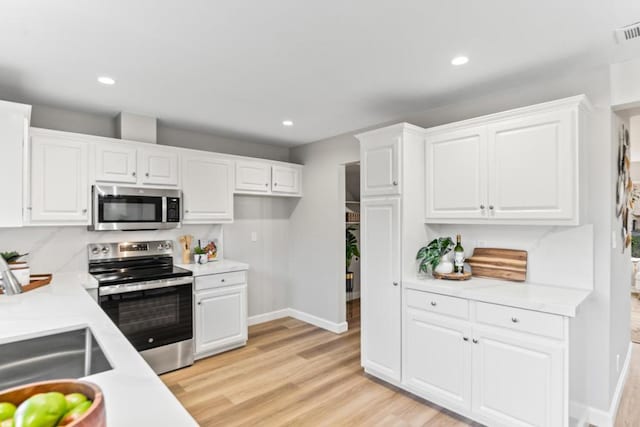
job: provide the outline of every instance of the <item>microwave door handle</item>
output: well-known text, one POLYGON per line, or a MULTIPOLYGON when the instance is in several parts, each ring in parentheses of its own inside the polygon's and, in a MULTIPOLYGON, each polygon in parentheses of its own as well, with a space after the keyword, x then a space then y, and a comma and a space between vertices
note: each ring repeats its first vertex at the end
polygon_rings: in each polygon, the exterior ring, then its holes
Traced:
POLYGON ((164 196, 162 198, 162 223, 167 223, 167 198, 168 197, 164 196))

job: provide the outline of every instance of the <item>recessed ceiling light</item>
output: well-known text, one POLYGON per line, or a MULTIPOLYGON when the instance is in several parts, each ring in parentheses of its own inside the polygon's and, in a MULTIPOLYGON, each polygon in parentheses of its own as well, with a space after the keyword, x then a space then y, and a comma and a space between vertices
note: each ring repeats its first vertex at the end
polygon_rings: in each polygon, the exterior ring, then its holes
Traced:
POLYGON ((99 83, 106 85, 113 85, 115 84, 115 80, 113 78, 106 76, 99 76, 97 79, 99 83))
POLYGON ((467 63, 468 63, 469 60, 468 57, 464 56, 457 56, 452 59, 451 64, 455 66, 463 65, 467 63))
POLYGON ((283 126, 289 127, 293 126, 293 121, 291 120, 283 120, 282 123, 283 126))

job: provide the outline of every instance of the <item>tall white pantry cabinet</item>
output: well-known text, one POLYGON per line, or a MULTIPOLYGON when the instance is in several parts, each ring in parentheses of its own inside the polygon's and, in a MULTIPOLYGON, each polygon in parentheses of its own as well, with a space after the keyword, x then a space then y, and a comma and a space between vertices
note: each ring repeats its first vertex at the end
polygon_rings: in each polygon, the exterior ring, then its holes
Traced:
POLYGON ((362 278, 361 301, 361 364, 367 373, 474 420, 493 426, 569 426, 569 318, 576 313, 545 311, 503 298, 490 303, 471 296, 464 297, 424 286, 425 280, 417 277, 416 251, 436 236, 427 236, 427 224, 507 224, 530 225, 580 225, 583 221, 582 176, 584 125, 589 103, 583 95, 428 129, 403 123, 359 134, 361 158, 361 258, 362 278))

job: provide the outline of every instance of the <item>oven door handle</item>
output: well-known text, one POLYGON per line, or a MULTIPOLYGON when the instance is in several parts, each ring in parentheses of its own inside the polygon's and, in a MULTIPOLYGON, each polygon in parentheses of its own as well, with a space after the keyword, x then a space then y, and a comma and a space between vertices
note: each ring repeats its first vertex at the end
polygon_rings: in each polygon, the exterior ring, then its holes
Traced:
POLYGON ((193 281, 192 277, 187 278, 173 279, 165 279, 134 284, 113 285, 109 286, 99 287, 98 292, 99 296, 127 293, 146 290, 163 288, 175 286, 192 285, 193 281))

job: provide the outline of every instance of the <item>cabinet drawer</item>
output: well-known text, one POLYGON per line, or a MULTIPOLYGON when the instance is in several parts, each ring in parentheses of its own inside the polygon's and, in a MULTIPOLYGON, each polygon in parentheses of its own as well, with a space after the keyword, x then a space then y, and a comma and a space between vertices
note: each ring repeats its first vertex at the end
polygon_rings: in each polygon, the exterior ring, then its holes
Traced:
POLYGON ((195 289, 196 291, 234 285, 246 283, 245 272, 243 271, 239 271, 237 272, 222 273, 196 277, 195 282, 195 289))
POLYGON ((439 294, 408 289, 406 294, 408 307, 459 318, 464 319, 469 319, 469 304, 467 300, 459 298, 447 296, 439 294))
POLYGON ((476 302, 476 321, 484 324, 506 328, 549 337, 563 340, 564 336, 563 319, 561 316, 523 309, 480 302, 476 302))

